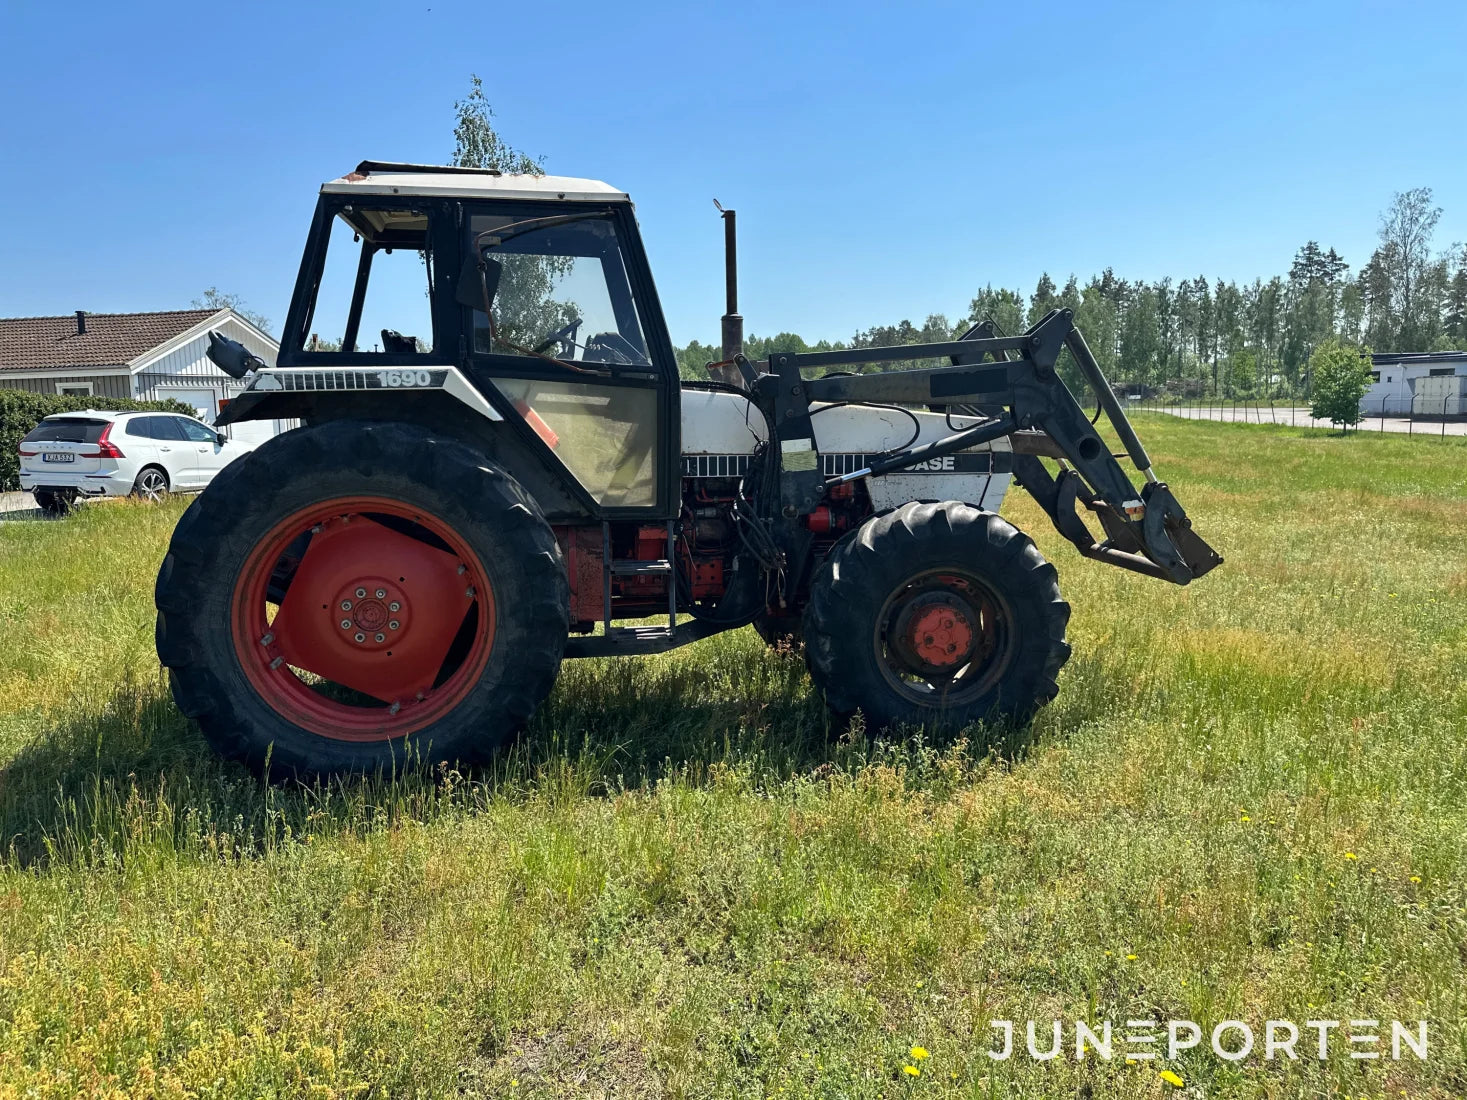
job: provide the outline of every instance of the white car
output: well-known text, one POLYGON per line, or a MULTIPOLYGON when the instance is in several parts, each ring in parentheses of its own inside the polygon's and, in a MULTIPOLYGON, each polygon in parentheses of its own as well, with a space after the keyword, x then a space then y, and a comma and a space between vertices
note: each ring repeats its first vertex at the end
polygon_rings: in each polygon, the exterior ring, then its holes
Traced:
POLYGON ((19 447, 21 490, 32 492, 43 512, 63 514, 77 498, 135 495, 155 500, 168 492, 201 490, 230 462, 253 449, 253 444, 231 440, 199 420, 179 415, 149 412, 85 411, 48 415, 24 439, 19 447))

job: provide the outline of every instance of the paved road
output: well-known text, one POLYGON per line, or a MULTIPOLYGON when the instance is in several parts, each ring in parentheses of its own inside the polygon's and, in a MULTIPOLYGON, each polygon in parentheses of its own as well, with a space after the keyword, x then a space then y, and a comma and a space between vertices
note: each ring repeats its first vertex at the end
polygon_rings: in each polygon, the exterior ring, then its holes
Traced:
MULTIPOLYGON (((1304 427, 1332 428, 1329 422, 1312 418, 1307 408, 1293 407, 1195 407, 1136 405, 1135 411, 1160 412, 1184 418, 1228 422, 1271 423, 1304 427)), ((1361 421, 1357 428, 1361 431, 1376 432, 1383 431, 1432 437, 1451 436, 1467 436, 1467 421, 1427 421, 1396 417, 1371 416, 1361 421)))

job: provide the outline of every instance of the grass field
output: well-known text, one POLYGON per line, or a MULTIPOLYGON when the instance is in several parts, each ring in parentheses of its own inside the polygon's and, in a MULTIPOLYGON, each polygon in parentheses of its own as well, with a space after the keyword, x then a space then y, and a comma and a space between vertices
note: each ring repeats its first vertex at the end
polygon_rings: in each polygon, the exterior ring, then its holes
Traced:
POLYGON ((748 628, 660 658, 572 664, 526 738, 488 774, 421 776, 316 789, 268 788, 215 760, 170 704, 152 652, 151 579, 182 505, 94 507, 69 520, 0 525, 0 1097, 644 1097, 1460 1097, 1467 1089, 1467 444, 1148 418, 1139 423, 1155 461, 1227 565, 1185 590, 1079 560, 1020 493, 1005 509, 1060 567, 1076 654, 1029 737, 939 745, 831 735, 797 654, 767 652, 748 628), (1289 1019, 1429 1020, 1428 1059, 1224 1062, 1202 1047, 1162 1062, 988 1060, 991 1020, 1245 1019, 1289 1019))

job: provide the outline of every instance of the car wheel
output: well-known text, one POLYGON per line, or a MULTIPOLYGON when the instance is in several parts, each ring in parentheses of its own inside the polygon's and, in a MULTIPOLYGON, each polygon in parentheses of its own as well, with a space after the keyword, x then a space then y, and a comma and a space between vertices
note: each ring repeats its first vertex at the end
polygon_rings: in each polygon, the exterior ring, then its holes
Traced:
POLYGON ((34 490, 33 495, 38 506, 45 515, 56 517, 60 517, 69 513, 74 506, 76 498, 75 490, 34 490))
POLYGON ((137 498, 158 501, 169 492, 169 480, 165 471, 155 466, 147 466, 139 472, 133 486, 132 495, 137 498))

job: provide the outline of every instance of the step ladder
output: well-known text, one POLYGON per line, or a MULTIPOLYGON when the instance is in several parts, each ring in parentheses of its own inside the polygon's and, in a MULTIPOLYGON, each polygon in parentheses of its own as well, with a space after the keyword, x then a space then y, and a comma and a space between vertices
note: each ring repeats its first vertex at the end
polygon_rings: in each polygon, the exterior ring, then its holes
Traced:
POLYGON ((666 558, 650 560, 613 560, 609 522, 602 523, 603 599, 603 625, 605 636, 617 642, 646 643, 673 639, 677 626, 677 595, 674 571, 675 519, 666 522, 666 558), (612 583, 614 577, 667 576, 668 625, 617 627, 612 625, 612 583))

